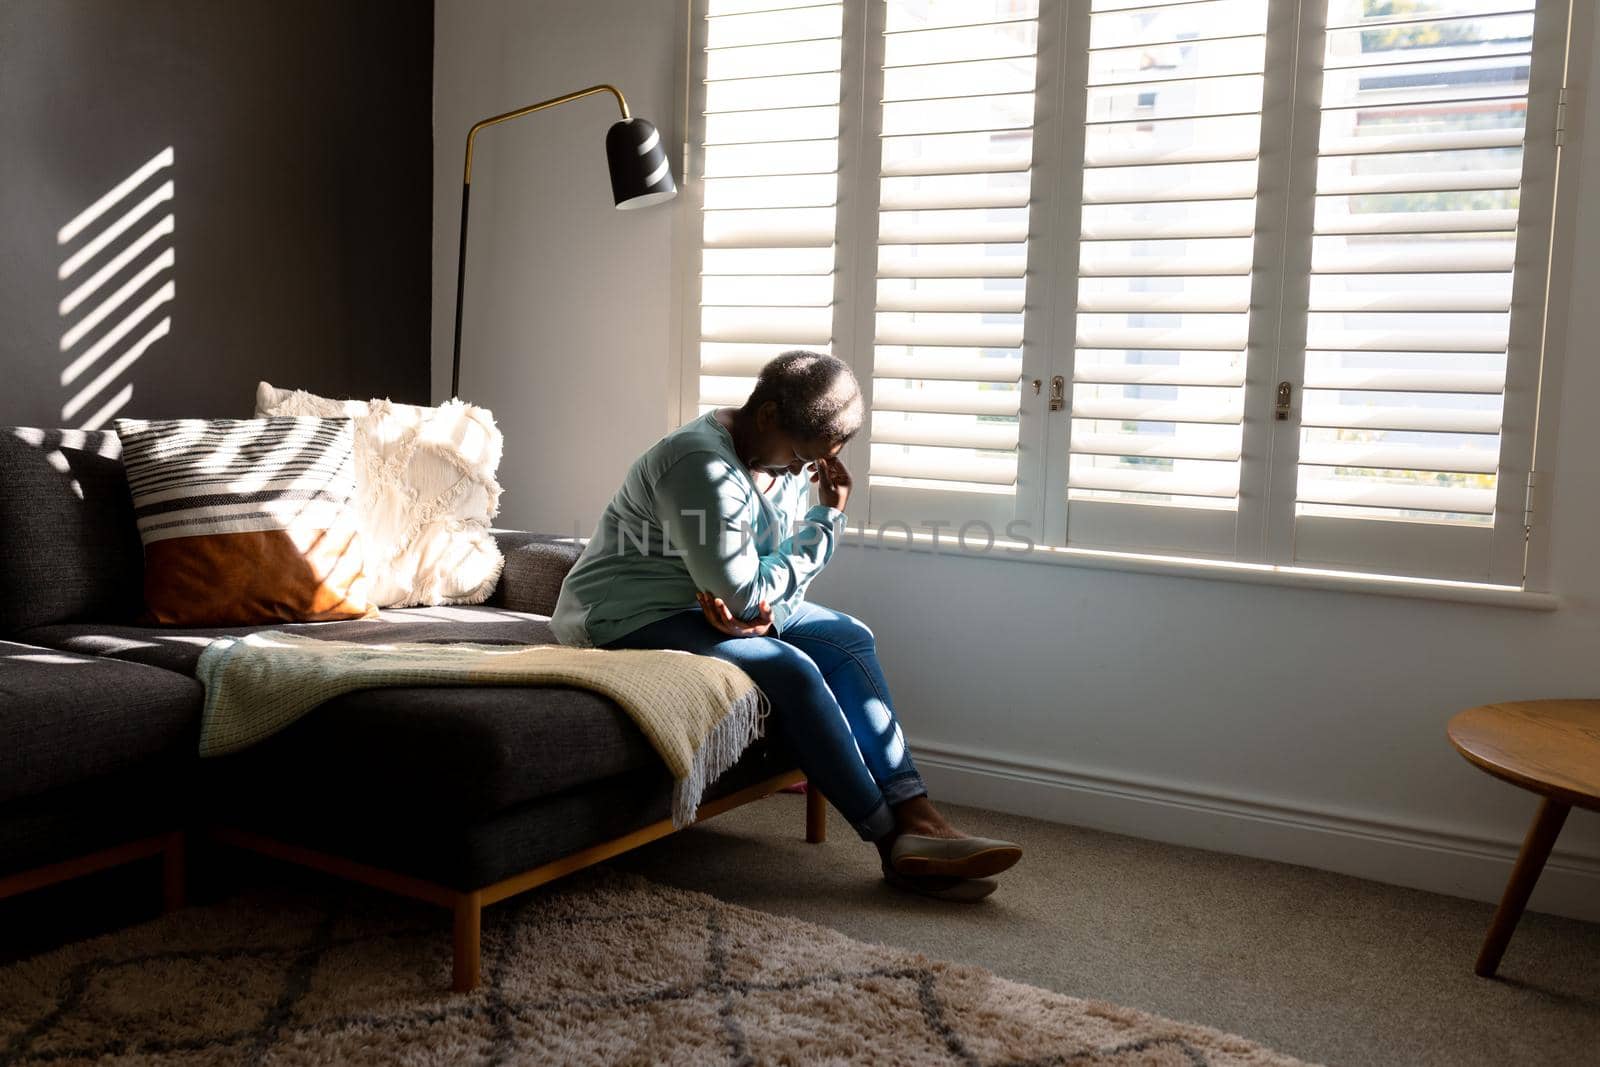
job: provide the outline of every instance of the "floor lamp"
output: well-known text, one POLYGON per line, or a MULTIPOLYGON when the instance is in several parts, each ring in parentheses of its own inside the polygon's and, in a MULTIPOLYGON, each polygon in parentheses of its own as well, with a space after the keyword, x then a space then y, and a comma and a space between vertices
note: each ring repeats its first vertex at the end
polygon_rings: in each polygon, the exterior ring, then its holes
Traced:
POLYGON ((607 91, 615 97, 622 117, 610 127, 606 139, 606 150, 615 206, 620 209, 637 209, 672 199, 677 191, 657 128, 647 120, 632 117, 622 92, 608 84, 601 84, 493 116, 475 123, 467 134, 462 196, 451 388, 451 397, 458 397, 468 224, 474 141, 479 132, 488 127, 607 91))

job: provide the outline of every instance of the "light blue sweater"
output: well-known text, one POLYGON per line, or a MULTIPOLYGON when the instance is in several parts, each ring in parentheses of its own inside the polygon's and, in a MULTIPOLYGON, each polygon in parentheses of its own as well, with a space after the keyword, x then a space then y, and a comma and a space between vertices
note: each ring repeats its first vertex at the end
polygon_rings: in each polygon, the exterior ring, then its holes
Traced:
POLYGON ((666 435, 632 464, 622 485, 604 511, 592 539, 563 583, 551 624, 558 640, 567 645, 604 645, 656 620, 697 607, 696 592, 706 590, 723 599, 736 616, 751 619, 765 600, 779 630, 803 598, 807 585, 831 558, 844 517, 841 511, 820 505, 807 508, 809 474, 781 475, 765 494, 758 490, 727 432, 711 412, 666 435))

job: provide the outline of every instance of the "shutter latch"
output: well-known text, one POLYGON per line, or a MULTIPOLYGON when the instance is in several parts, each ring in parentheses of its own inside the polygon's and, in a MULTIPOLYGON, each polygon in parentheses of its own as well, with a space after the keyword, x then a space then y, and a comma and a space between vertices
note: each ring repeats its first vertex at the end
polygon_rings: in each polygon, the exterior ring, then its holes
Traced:
POLYGON ((1279 421, 1287 421, 1290 417, 1292 398, 1292 384, 1286 380, 1278 383, 1276 391, 1275 419, 1279 421))
POLYGON ((1065 402, 1064 395, 1064 377, 1060 375, 1051 377, 1048 410, 1054 412, 1063 410, 1065 402))

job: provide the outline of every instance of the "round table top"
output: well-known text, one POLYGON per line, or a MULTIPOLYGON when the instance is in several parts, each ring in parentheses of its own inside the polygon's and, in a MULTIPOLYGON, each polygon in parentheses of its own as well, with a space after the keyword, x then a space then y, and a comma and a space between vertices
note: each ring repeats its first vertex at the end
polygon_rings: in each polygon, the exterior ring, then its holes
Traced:
POLYGON ((1469 709, 1456 715, 1447 726, 1451 742, 1464 757, 1487 772, 1522 787, 1577 806, 1600 809, 1600 700, 1540 700, 1491 704, 1469 709))

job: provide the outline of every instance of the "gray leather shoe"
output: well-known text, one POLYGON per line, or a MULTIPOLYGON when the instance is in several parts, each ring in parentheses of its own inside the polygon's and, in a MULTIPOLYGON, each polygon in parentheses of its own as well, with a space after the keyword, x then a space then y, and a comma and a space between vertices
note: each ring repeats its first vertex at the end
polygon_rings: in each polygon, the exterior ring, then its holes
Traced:
POLYGON ((951 902, 970 903, 984 899, 996 889, 997 883, 988 879, 971 879, 937 876, 908 876, 886 869, 883 876, 886 884, 900 891, 951 902))
POLYGON ((970 879, 986 878, 1008 869, 1020 860, 1023 851, 1019 845, 1006 841, 975 837, 951 839, 909 834, 901 834, 890 849, 890 863, 896 873, 912 876, 940 876, 970 879))

